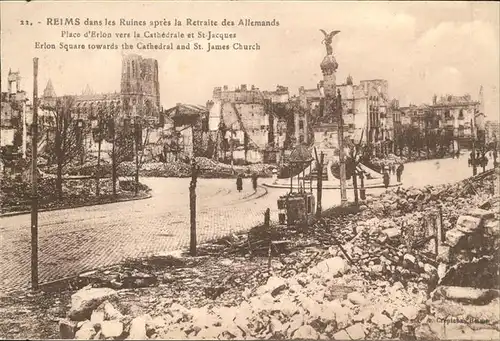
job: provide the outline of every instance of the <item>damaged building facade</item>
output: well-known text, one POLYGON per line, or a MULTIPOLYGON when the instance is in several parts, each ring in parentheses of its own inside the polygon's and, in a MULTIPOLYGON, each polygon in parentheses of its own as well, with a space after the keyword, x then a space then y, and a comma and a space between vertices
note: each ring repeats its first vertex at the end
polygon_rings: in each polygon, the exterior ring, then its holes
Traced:
POLYGON ((27 93, 21 89, 21 76, 19 71, 14 72, 9 69, 8 78, 8 91, 1 93, 0 137, 0 146, 5 157, 26 157, 27 140, 29 133, 29 126, 32 121, 32 108, 27 93), (15 83, 15 89, 13 86, 15 83))
POLYGON ((286 105, 290 99, 288 88, 278 85, 275 91, 262 91, 254 86, 242 85, 230 90, 227 86, 214 88, 212 99, 206 104, 209 112, 208 129, 213 132, 217 132, 217 146, 222 145, 229 148, 233 159, 242 160, 253 163, 260 162, 278 162, 280 150, 284 146, 287 125, 286 120, 277 113, 275 109, 277 105, 286 105))
POLYGON ((434 96, 431 104, 411 105, 404 107, 398 108, 396 117, 399 121, 395 120, 395 124, 403 128, 399 130, 404 133, 404 127, 412 127, 417 129, 423 135, 429 134, 430 132, 447 134, 453 142, 453 146, 449 147, 456 150, 462 148, 470 148, 471 142, 473 138, 477 138, 477 133, 485 130, 485 113, 483 108, 482 91, 480 91, 478 100, 475 100, 468 94, 458 96, 454 95, 434 96))
MULTIPOLYGON (((340 91, 342 106, 342 112, 345 128, 344 133, 346 137, 359 141, 363 132, 363 142, 376 145, 394 138, 394 127, 391 106, 388 93, 388 81, 379 79, 371 80, 363 80, 358 84, 354 84, 352 76, 348 76, 345 82, 336 85, 336 91, 340 91)), ((299 88, 299 96, 301 104, 306 110, 308 119, 305 121, 314 125, 314 140, 316 144, 327 146, 335 149, 337 145, 337 122, 328 122, 328 105, 325 105, 325 99, 324 81, 320 81, 316 89, 299 88)))

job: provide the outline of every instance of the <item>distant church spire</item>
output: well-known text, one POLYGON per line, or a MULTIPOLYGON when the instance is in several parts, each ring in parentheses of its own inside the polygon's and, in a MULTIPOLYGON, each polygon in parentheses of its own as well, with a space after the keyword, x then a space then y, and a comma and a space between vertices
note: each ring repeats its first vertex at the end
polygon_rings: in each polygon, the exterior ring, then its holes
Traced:
POLYGON ((93 92, 88 84, 87 84, 83 92, 81 93, 84 95, 92 95, 93 93, 93 92))
POLYGON ((53 98, 57 97, 53 86, 51 80, 52 79, 49 79, 43 93, 43 97, 46 98, 53 98))

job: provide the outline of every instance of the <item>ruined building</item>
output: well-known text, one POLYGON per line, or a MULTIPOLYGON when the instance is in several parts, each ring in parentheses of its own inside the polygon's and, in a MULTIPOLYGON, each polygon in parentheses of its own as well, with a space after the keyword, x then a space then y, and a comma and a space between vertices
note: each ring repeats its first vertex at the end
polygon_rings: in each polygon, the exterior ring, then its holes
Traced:
POLYGON ((317 144, 327 140, 331 147, 336 147, 337 119, 333 114, 331 109, 334 104, 325 102, 325 92, 329 91, 332 97, 332 91, 339 91, 342 99, 342 115, 345 127, 344 136, 359 140, 364 129, 363 141, 373 144, 389 139, 393 139, 394 134, 393 129, 391 106, 388 93, 388 81, 379 79, 369 80, 361 80, 359 84, 355 84, 352 77, 348 76, 345 83, 332 85, 335 72, 333 70, 336 64, 330 61, 330 63, 324 62, 321 67, 325 69, 325 77, 328 82, 320 81, 316 89, 299 88, 299 96, 300 102, 308 114, 308 118, 304 123, 314 125, 314 139, 317 144))
POLYGON ((8 77, 8 92, 1 92, 0 138, 0 146, 9 149, 9 153, 14 154, 20 153, 22 155, 26 155, 27 137, 27 124, 31 123, 31 106, 26 92, 21 89, 21 77, 19 71, 15 72, 9 70, 8 77), (12 87, 15 82, 15 88, 12 87))
POLYGON ((227 86, 214 88, 212 100, 207 103, 209 114, 208 127, 210 131, 219 131, 217 145, 227 145, 231 150, 232 158, 244 160, 248 162, 276 162, 279 152, 284 140, 284 124, 273 110, 273 104, 287 103, 290 99, 288 88, 278 85, 275 91, 262 91, 253 85, 249 87, 245 84, 230 90, 227 86))

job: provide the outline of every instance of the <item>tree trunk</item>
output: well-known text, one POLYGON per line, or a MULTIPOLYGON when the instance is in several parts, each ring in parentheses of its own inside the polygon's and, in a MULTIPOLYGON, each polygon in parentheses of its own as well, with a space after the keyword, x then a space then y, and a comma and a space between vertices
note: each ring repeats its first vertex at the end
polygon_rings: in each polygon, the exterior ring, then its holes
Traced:
MULTIPOLYGON (((60 127, 60 123, 56 128, 55 146, 56 156, 57 167, 56 180, 56 189, 58 200, 62 201, 62 172, 63 164, 62 145, 60 127)), ((35 149, 38 146, 34 146, 35 149)))
POLYGON ((116 181, 117 175, 116 154, 116 146, 115 148, 116 141, 115 136, 113 136, 112 155, 112 192, 113 196, 116 196, 116 181))
POLYGON ((96 196, 97 198, 100 194, 100 166, 101 150, 101 146, 102 142, 99 138, 98 145, 97 163, 96 180, 96 196))
POLYGON ((135 147, 135 188, 134 187, 135 192, 135 196, 139 195, 138 194, 139 182, 139 158, 138 154, 139 150, 138 149, 138 143, 137 138, 136 136, 134 145, 135 147))
POLYGON ((62 189, 62 161, 60 157, 58 156, 57 168, 56 187, 57 195, 59 200, 61 201, 63 196, 62 189))
POLYGON ((352 176, 353 178, 353 182, 354 194, 355 204, 358 205, 359 201, 358 195, 357 178, 357 174, 356 167, 355 165, 354 171, 352 176))
POLYGON ((316 164, 317 168, 317 202, 316 217, 320 219, 322 212, 322 184, 323 170, 324 156, 323 151, 320 156, 320 159, 318 163, 318 160, 316 164))

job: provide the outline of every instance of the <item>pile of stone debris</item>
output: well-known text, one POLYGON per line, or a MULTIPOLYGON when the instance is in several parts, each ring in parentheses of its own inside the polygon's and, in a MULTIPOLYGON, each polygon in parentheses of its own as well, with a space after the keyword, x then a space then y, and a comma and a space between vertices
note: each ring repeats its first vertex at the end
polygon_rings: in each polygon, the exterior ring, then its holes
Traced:
POLYGON ((243 301, 235 305, 224 305, 206 304, 200 307, 189 308, 173 301, 156 308, 154 314, 125 315, 115 308, 119 303, 120 292, 107 288, 84 288, 72 296, 72 305, 67 318, 60 321, 60 338, 91 339, 296 339, 333 339, 346 340, 398 338, 403 339, 470 338, 477 333, 484 339, 498 339, 500 327, 498 313, 499 299, 497 290, 453 287, 438 287, 428 299, 425 283, 376 280, 367 281, 341 257, 331 257, 323 260, 306 272, 302 272, 288 278, 277 276, 270 277, 265 284, 242 293, 243 301))
MULTIPOLYGON (((295 250, 275 261, 267 273, 257 271, 249 256, 223 260, 226 270, 242 268, 250 272, 250 277, 225 282, 219 294, 201 301, 196 297, 197 304, 180 304, 178 299, 165 301, 146 314, 122 314, 114 309, 123 289, 99 288, 85 288, 72 295, 72 306, 67 318, 60 322, 61 337, 83 339, 323 339, 357 340, 362 339, 470 339, 475 337, 494 340, 500 339, 498 272, 499 201, 487 195, 487 185, 476 184, 474 191, 463 194, 463 187, 446 187, 447 194, 432 193, 434 189, 404 191, 404 200, 415 199, 414 212, 375 215, 373 209, 368 209, 357 215, 325 218, 307 231, 296 230, 286 236, 295 250), (442 240, 432 238, 416 245, 407 243, 404 226, 415 226, 428 208, 438 201, 443 203, 445 225, 442 240), (447 198, 457 192, 463 202, 454 209, 447 198), (230 286, 240 290, 238 296, 221 294, 230 286), (476 276, 478 281, 463 281, 476 276)), ((188 274, 183 267, 185 275, 179 285, 201 289, 203 276, 198 267, 188 274)), ((176 285, 174 271, 162 277, 163 285, 176 285)), ((243 245, 239 237, 233 237, 233 244, 243 245)), ((216 267, 220 279, 222 267, 216 267)))

